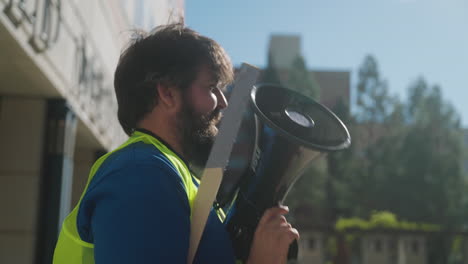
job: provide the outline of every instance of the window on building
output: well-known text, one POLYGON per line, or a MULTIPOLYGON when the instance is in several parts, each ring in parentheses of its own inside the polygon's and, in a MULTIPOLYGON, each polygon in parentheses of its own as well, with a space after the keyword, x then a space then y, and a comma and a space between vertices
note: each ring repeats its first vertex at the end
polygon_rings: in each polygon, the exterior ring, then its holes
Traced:
POLYGON ((419 252, 419 242, 417 240, 413 240, 415 241, 412 241, 411 245, 411 249, 413 254, 418 254, 419 252))
POLYGON ((374 248, 376 252, 381 252, 382 250, 382 243, 381 239, 376 239, 374 242, 374 248))
POLYGON ((316 246, 316 242, 315 238, 309 238, 308 241, 308 249, 311 250, 315 250, 316 246))
POLYGON ((395 239, 390 239, 389 242, 388 247, 390 251, 396 251, 397 247, 397 243, 395 239))

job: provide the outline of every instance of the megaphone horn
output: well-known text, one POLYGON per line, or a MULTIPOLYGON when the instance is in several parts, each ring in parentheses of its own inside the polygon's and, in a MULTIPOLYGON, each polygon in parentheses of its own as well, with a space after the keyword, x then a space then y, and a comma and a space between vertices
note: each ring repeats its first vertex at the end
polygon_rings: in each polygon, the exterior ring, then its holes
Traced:
POLYGON ((254 152, 250 165, 242 176, 236 188, 237 195, 226 219, 226 226, 231 237, 237 258, 245 261, 248 257, 254 232, 260 218, 266 209, 279 204, 286 198, 288 192, 312 161, 323 153, 345 149, 350 145, 351 139, 347 128, 337 116, 327 108, 319 103, 294 91, 273 84, 260 84, 254 86, 251 92, 251 106, 255 114, 256 130, 254 152))

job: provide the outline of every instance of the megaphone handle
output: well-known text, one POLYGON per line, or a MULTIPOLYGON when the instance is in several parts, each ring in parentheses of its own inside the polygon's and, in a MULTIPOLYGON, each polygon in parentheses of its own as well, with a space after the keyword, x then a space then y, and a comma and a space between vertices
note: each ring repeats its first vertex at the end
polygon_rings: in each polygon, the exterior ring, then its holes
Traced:
POLYGON ((295 240, 290 244, 287 258, 289 260, 297 260, 298 256, 298 242, 299 241, 295 240))

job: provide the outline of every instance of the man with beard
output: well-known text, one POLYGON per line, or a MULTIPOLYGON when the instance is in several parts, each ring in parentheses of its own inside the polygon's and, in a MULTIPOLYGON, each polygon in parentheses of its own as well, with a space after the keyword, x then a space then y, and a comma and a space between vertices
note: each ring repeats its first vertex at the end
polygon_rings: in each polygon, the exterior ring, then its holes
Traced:
MULTIPOLYGON (((150 34, 141 33, 121 56, 116 70, 114 83, 118 104, 118 117, 123 129, 131 137, 122 146, 100 158, 93 166, 83 195, 78 204, 64 222, 54 256, 54 264, 94 263, 98 264, 117 263, 187 263, 192 205, 197 191, 198 181, 190 172, 190 163, 204 166, 217 132, 216 126, 227 103, 222 90, 233 78, 232 66, 227 55, 219 44, 182 25, 177 24, 157 28, 150 34)), ((285 263, 289 245, 298 235, 297 231, 287 222, 283 215, 287 213, 287 207, 279 207, 266 210, 255 233, 248 264, 285 263)), ((223 213, 213 209, 210 215, 197 252, 194 263, 234 263, 235 259, 229 237, 223 225, 223 213)))

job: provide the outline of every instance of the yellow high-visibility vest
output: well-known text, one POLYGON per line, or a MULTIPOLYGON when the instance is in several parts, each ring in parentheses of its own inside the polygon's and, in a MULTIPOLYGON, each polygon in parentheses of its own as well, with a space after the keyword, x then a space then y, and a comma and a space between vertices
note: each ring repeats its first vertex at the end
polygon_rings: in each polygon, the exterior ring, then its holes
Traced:
POLYGON ((131 144, 138 142, 143 142, 146 144, 151 144, 161 151, 164 156, 169 160, 176 169, 181 177, 187 193, 189 203, 191 210, 197 191, 197 186, 193 183, 191 174, 187 166, 176 154, 155 138, 142 132, 136 131, 132 135, 127 141, 115 150, 99 158, 92 167, 89 176, 86 186, 77 205, 66 218, 63 223, 62 227, 55 250, 53 260, 53 264, 94 264, 94 244, 83 241, 79 235, 77 227, 77 217, 80 204, 93 177, 103 163, 110 155, 116 151, 126 147, 131 144))

